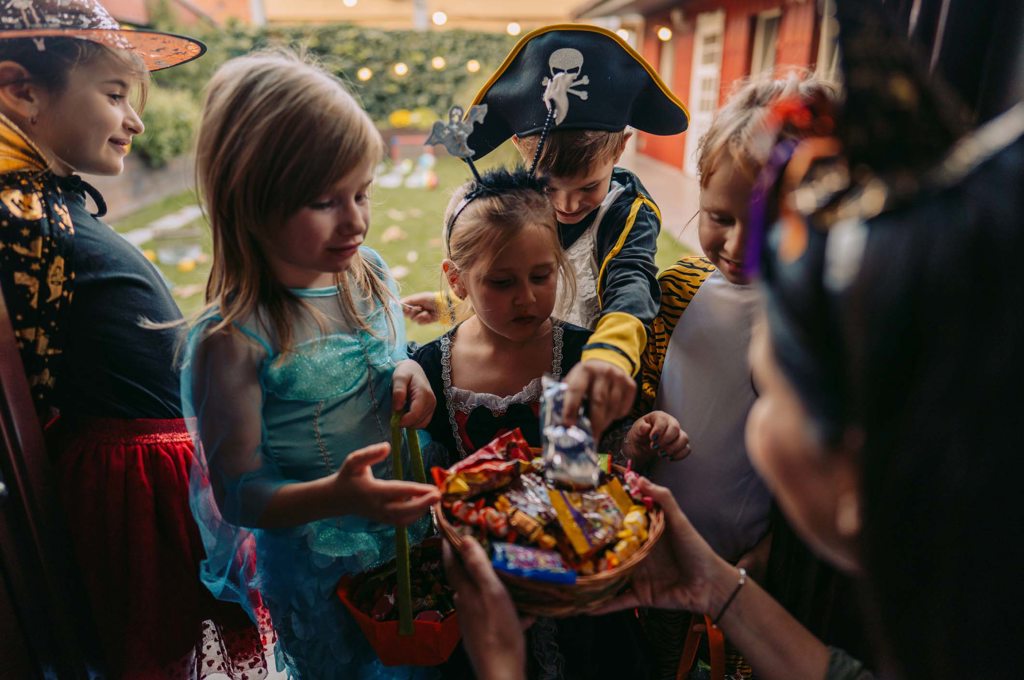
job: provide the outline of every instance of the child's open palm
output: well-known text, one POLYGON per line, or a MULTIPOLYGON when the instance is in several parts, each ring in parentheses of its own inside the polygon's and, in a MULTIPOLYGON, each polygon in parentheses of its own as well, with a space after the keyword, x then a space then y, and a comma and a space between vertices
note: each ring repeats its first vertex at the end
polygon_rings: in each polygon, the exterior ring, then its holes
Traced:
POLYGON ((434 486, 414 482, 376 479, 370 467, 382 461, 390 454, 390 444, 379 443, 351 452, 334 476, 334 492, 342 508, 341 514, 356 514, 374 521, 400 526, 406 526, 416 521, 434 504, 440 500, 440 493, 434 486))

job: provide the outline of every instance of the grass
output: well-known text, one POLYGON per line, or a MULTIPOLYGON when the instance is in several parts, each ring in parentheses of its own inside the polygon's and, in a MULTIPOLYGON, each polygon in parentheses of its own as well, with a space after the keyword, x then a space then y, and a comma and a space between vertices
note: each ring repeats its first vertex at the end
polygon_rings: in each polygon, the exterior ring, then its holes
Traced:
MULTIPOLYGON (((442 155, 435 165, 439 186, 433 190, 421 189, 375 187, 373 195, 371 227, 365 243, 379 252, 395 273, 402 294, 438 289, 442 281, 440 266, 443 250, 441 241, 442 217, 452 191, 471 176, 467 167, 461 161, 442 155)), ((211 245, 209 229, 201 217, 178 231, 142 244, 141 248, 153 260, 162 249, 199 244, 203 252, 198 258, 177 264, 156 263, 172 287, 176 300, 186 315, 196 311, 203 303, 203 286, 209 273, 211 245)), ((194 193, 190 191, 165 199, 117 221, 113 227, 122 233, 143 227, 158 218, 195 203, 194 193)), ((663 232, 658 243, 657 264, 661 270, 675 261, 685 250, 670 236, 663 232)), ((410 324, 408 328, 409 339, 421 342, 434 338, 444 330, 439 325, 419 326, 410 324)), ((510 144, 489 155, 480 166, 484 167, 518 160, 510 144)))

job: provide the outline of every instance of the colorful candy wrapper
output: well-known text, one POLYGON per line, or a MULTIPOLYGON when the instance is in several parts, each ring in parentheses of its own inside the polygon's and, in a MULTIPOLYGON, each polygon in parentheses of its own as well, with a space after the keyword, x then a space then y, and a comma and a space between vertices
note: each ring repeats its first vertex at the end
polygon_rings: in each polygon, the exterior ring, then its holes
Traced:
POLYGON ((522 470, 530 469, 531 454, 527 443, 520 430, 517 428, 500 436, 481 449, 447 469, 436 467, 430 470, 435 482, 446 499, 469 499, 493 490, 503 488, 515 480, 522 470))
POLYGON ((557 514, 559 525, 579 559, 586 560, 615 540, 623 522, 623 514, 614 500, 606 494, 598 492, 574 492, 551 489, 549 495, 557 514))
POLYGON ((533 580, 564 584, 574 584, 576 580, 576 572, 568 567, 557 552, 507 543, 495 543, 493 547, 492 563, 494 568, 513 575, 533 580))
POLYGON ((542 401, 542 434, 545 477, 553 483, 576 489, 592 489, 597 486, 601 473, 595 444, 589 421, 581 411, 576 425, 568 427, 561 424, 567 385, 544 375, 542 401))

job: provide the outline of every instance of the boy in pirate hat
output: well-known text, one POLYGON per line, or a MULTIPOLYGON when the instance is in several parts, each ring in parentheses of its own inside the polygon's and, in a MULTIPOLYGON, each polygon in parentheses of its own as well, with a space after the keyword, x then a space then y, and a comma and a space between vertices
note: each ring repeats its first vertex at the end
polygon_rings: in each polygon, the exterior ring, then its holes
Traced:
MULTIPOLYGON (((579 364, 567 377, 571 396, 565 405, 570 415, 584 395, 589 398, 591 419, 597 431, 627 411, 633 397, 640 355, 646 343, 647 330, 658 309, 659 295, 654 257, 661 219, 658 208, 634 173, 615 167, 630 135, 627 126, 658 135, 680 134, 687 128, 688 112, 646 61, 613 32, 587 25, 555 25, 533 31, 520 40, 475 98, 472 105, 487 105, 486 120, 476 125, 466 141, 478 160, 511 138, 534 172, 546 178, 557 216, 560 239, 571 260, 577 281, 575 300, 560 297, 555 316, 593 330, 579 364)), ((412 319, 423 323, 446 317, 451 322, 453 306, 445 294, 419 294, 405 299, 412 319)))

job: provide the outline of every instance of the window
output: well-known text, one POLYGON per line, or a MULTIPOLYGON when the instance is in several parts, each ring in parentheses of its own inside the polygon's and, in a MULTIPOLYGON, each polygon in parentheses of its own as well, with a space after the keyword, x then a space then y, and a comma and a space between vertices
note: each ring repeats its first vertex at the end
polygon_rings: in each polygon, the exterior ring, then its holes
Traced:
POLYGON ((775 64, 779 28, 781 21, 781 9, 776 9, 757 14, 755 21, 753 46, 751 56, 751 67, 750 71, 752 75, 773 71, 775 64))
POLYGON ((833 81, 838 81, 841 75, 839 65, 838 23, 835 17, 835 0, 822 0, 822 21, 816 67, 815 72, 821 78, 833 81))
POLYGON ((658 72, 664 82, 670 89, 673 87, 674 65, 675 60, 674 53, 675 38, 665 41, 660 41, 659 59, 658 72))

